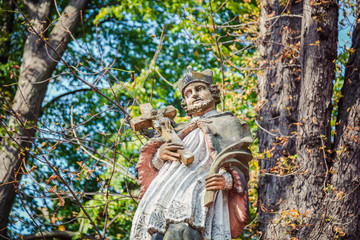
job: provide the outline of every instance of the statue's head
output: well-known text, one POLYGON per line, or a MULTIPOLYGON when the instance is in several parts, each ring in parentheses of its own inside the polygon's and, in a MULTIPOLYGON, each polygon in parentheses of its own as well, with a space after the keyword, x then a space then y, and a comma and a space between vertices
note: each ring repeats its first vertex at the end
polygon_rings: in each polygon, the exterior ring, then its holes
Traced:
POLYGON ((220 91, 218 86, 213 83, 213 70, 207 69, 202 72, 194 72, 191 66, 187 67, 187 72, 183 78, 178 81, 178 86, 183 98, 182 105, 188 115, 193 116, 199 116, 209 111, 216 109, 216 105, 220 103, 220 91))

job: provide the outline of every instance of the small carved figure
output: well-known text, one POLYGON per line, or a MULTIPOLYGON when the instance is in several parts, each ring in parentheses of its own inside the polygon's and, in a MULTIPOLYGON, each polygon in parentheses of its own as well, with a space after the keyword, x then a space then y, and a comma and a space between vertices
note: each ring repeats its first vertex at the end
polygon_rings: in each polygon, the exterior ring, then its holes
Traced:
POLYGON ((154 110, 148 105, 144 105, 142 111, 143 115, 132 122, 133 128, 137 130, 146 127, 152 127, 160 133, 162 137, 154 137, 142 147, 137 167, 141 187, 139 204, 133 220, 130 239, 142 240, 173 239, 200 239, 225 240, 238 237, 247 223, 249 216, 249 207, 247 185, 249 177, 248 162, 253 158, 248 147, 253 141, 247 124, 241 121, 228 112, 220 113, 216 112, 216 106, 220 101, 218 85, 213 84, 213 72, 209 69, 202 72, 195 72, 189 66, 184 78, 179 80, 178 86, 183 98, 182 104, 187 114, 192 117, 191 122, 175 124, 173 120, 174 116, 171 106, 166 109, 154 110))

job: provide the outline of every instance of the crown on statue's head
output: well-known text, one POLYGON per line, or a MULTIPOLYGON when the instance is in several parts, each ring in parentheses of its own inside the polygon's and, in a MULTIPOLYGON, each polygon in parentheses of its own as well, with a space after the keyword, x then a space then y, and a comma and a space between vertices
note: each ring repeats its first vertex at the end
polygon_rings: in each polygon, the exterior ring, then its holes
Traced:
POLYGON ((191 66, 188 66, 187 69, 185 76, 178 81, 178 87, 182 95, 183 95, 183 91, 185 88, 185 87, 194 82, 203 82, 210 85, 213 84, 213 71, 209 69, 207 69, 201 72, 197 72, 193 71, 191 66))

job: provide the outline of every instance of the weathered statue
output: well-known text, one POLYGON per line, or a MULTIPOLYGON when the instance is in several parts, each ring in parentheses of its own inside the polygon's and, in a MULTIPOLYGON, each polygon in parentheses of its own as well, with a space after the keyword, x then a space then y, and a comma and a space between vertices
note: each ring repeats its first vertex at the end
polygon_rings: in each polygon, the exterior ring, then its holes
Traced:
POLYGON ((218 85, 213 84, 213 72, 208 69, 202 72, 194 72, 189 66, 184 78, 179 80, 178 86, 183 98, 182 104, 186 111, 192 118, 190 122, 177 124, 172 121, 175 115, 174 110, 170 107, 158 110, 147 109, 147 114, 134 121, 133 126, 149 127, 150 125, 161 133, 161 137, 153 138, 142 147, 137 167, 141 189, 140 196, 141 200, 134 216, 130 239, 144 240, 149 239, 210 239, 215 240, 236 238, 241 234, 249 218, 247 183, 249 177, 248 164, 252 157, 251 153, 248 148, 252 141, 248 125, 243 123, 229 112, 221 113, 216 112, 216 106, 220 101, 218 85))

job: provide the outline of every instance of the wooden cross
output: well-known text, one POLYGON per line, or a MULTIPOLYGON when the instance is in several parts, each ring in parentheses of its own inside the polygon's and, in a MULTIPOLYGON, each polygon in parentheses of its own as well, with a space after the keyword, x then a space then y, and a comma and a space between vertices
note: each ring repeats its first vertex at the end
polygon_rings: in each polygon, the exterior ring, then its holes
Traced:
MULTIPOLYGON (((170 141, 179 145, 183 145, 182 141, 173 129, 170 123, 175 118, 176 114, 176 109, 172 105, 170 106, 159 109, 158 110, 153 108, 150 103, 140 104, 140 110, 142 115, 131 120, 131 126, 134 131, 138 131, 152 127, 158 131, 162 135, 166 141, 170 141)), ((180 154, 180 160, 184 165, 188 165, 192 163, 194 159, 193 153, 188 149, 184 147, 184 149, 178 151, 180 154)))

